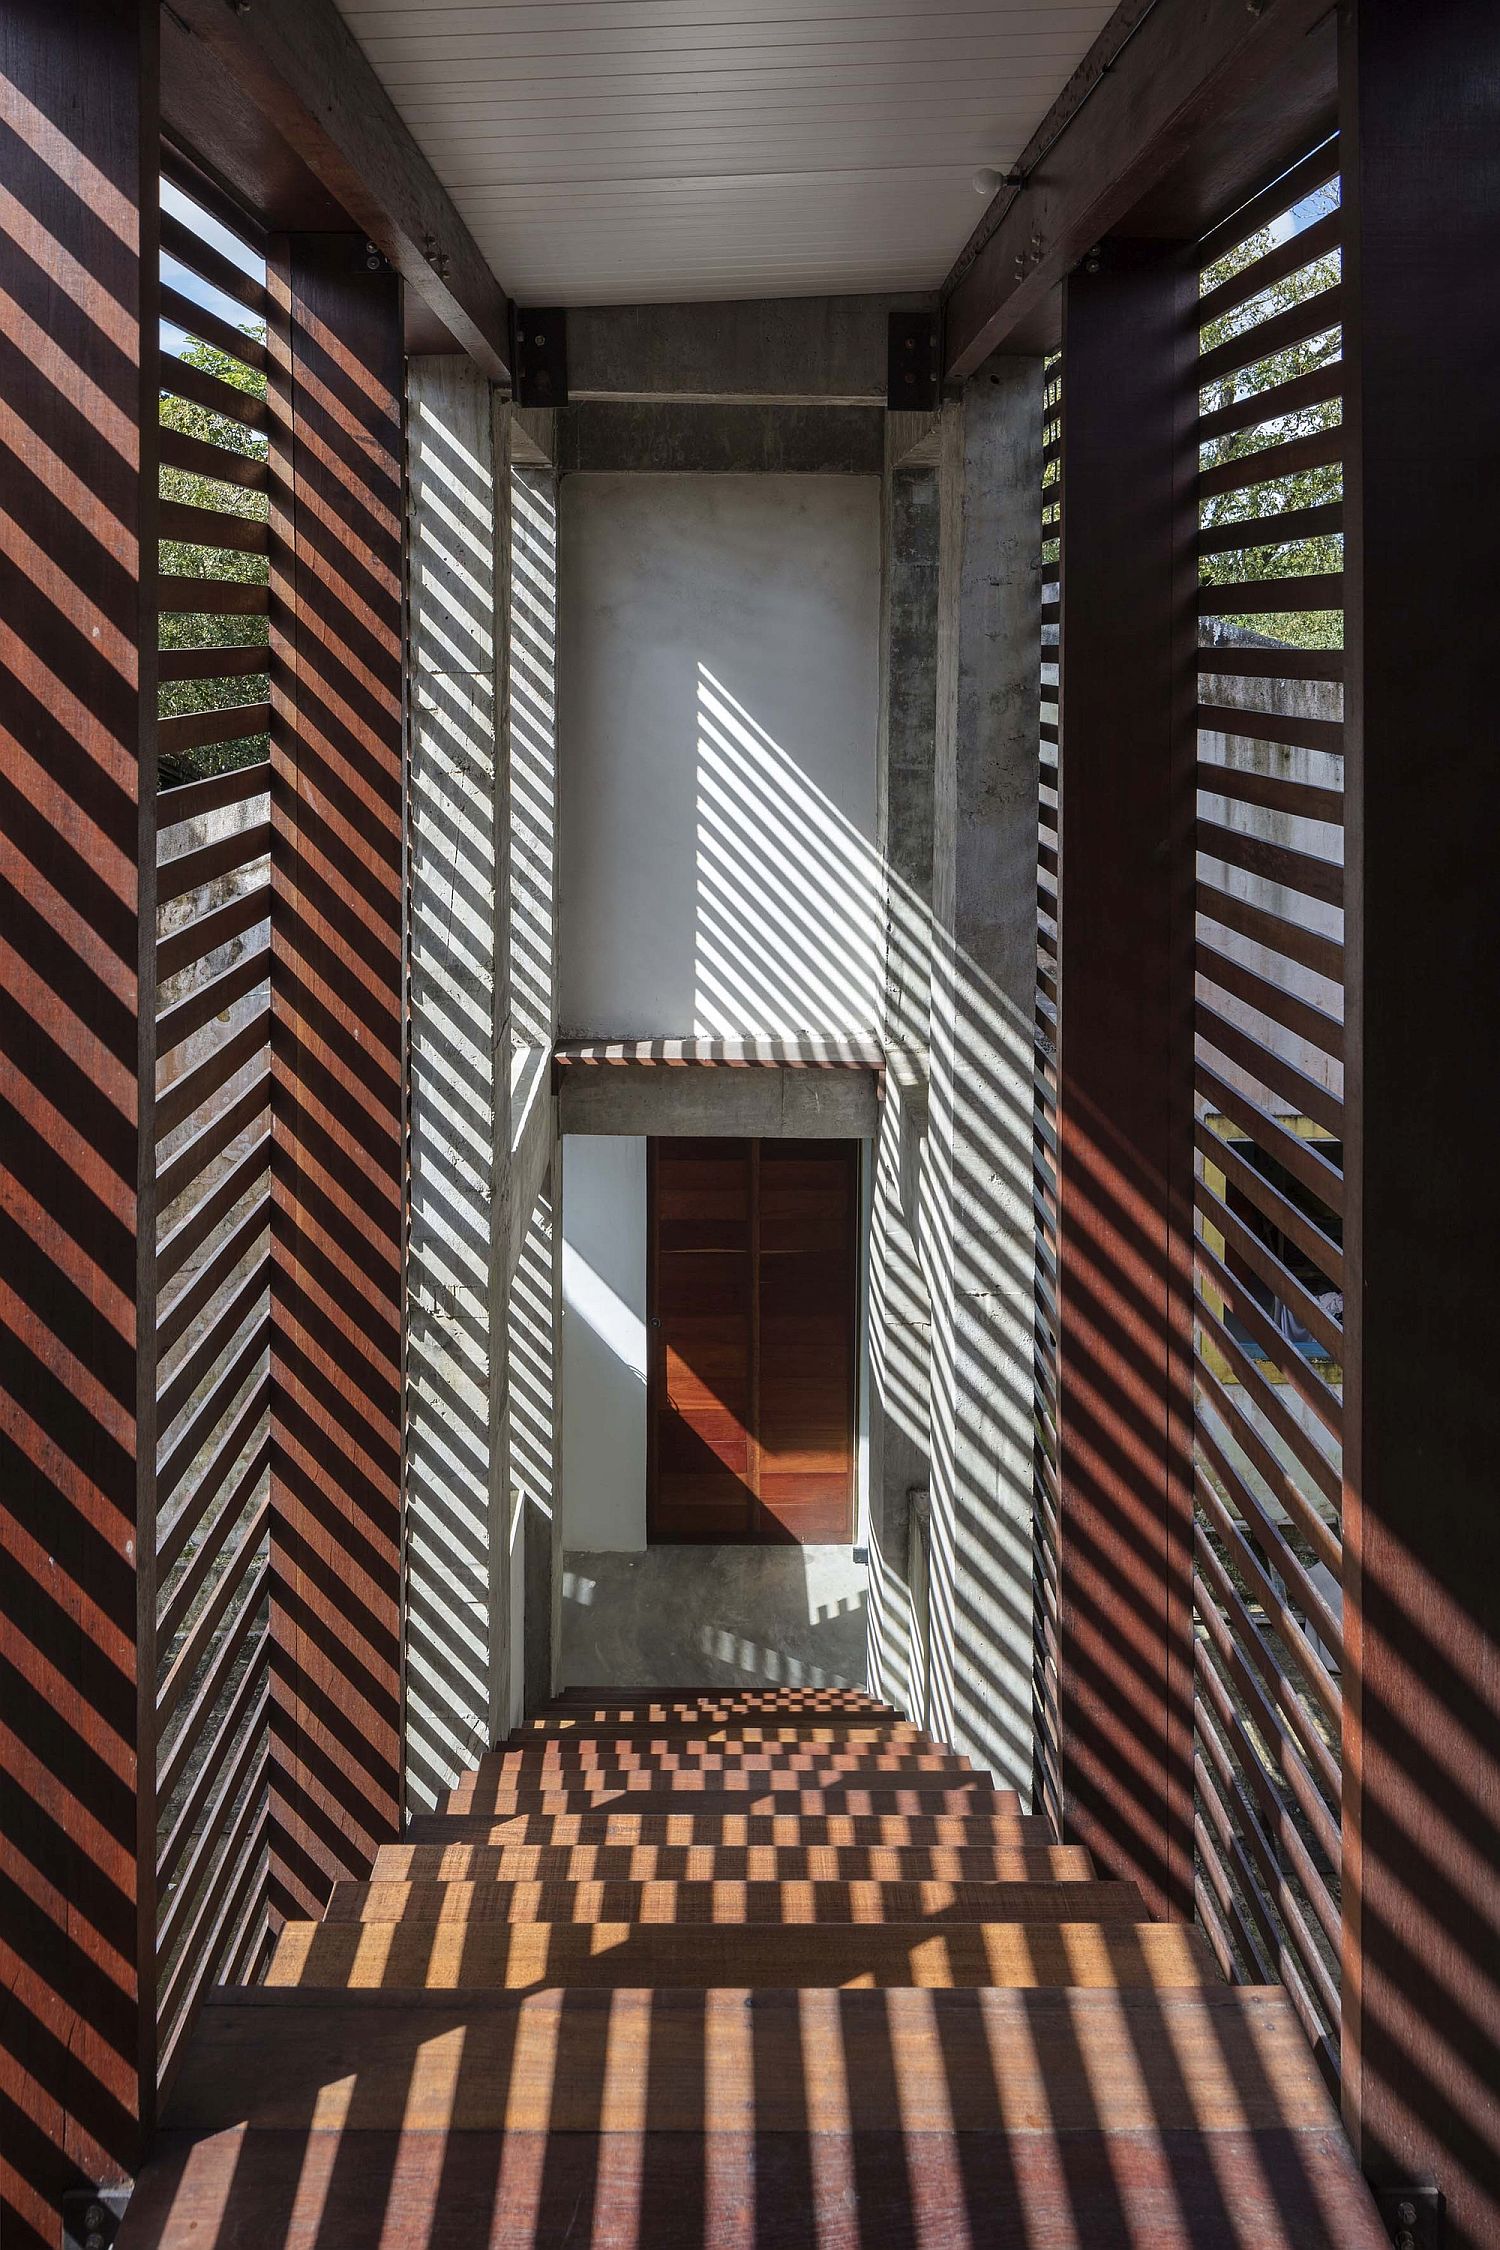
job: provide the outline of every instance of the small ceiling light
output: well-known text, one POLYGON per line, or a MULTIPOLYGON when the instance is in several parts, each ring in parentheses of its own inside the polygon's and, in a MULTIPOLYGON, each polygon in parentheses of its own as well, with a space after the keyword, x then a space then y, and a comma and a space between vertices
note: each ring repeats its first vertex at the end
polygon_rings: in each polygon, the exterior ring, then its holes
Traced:
POLYGON ((972 185, 975 192, 987 198, 992 197, 1004 183, 1004 176, 998 169, 986 166, 980 168, 973 174, 972 185))

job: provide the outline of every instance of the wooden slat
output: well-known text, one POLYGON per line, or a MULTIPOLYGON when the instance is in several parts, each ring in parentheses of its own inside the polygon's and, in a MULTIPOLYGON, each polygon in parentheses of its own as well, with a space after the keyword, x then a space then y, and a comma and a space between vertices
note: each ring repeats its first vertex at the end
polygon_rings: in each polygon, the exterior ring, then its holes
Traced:
POLYGON ((1199 1755, 1194 1766, 1195 1800, 1208 1814, 1208 1823, 1230 1869, 1239 1895, 1249 1907, 1260 1941, 1254 1956, 1257 1976, 1269 1975, 1281 1984, 1301 2022, 1311 2047, 1329 2047, 1328 2026, 1317 2013, 1306 1990, 1297 1956, 1287 1947, 1268 1908, 1242 1834, 1232 1822, 1207 1763, 1199 1755))
POLYGON ((263 1258, 251 1269, 190 1348, 171 1377, 162 1384, 158 1394, 159 1428, 169 1430, 213 1371, 216 1362, 229 1347, 266 1292, 269 1276, 267 1261, 263 1258))
POLYGON ((1244 1535, 1254 1543, 1313 1632, 1332 1658, 1332 1670, 1342 1663, 1342 1629, 1289 1540, 1245 1477, 1238 1471, 1209 1425, 1201 1421, 1196 1432, 1199 1449, 1222 1490, 1227 1504, 1234 1508, 1244 1535))
POLYGON ((268 1343, 269 1322, 263 1318, 244 1340, 236 1354, 201 1405, 159 1469, 158 1490, 163 1502, 169 1501, 182 1484, 194 1462, 201 1456, 215 1429, 239 1391, 249 1382, 256 1362, 268 1343))
MULTIPOLYGON (((1217 1722, 1219 1737, 1231 1753, 1243 1785, 1248 1784, 1259 1816, 1317 1916, 1325 1936, 1336 1950, 1340 1941, 1340 1913, 1296 1823, 1277 1792, 1245 1730, 1245 1718, 1236 1707, 1230 1689, 1202 1641, 1195 1652, 1195 1674, 1217 1722)), ((1274 1724, 1270 1740, 1277 1739, 1274 1724)), ((1257 1710, 1257 1724, 1264 1716, 1257 1710)))
POLYGON ((159 534, 162 539, 206 548, 264 555, 269 552, 269 524, 265 519, 245 516, 214 508, 164 500, 159 503, 159 534))
POLYGON ((606 1924, 584 1930, 561 1925, 487 1925, 465 1929, 294 1922, 283 1928, 267 1980, 269 1985, 355 1989, 597 1989, 604 1988, 788 1990, 848 1987, 999 1988, 1193 1986, 1212 1981, 1215 1973, 1198 1932, 1180 1925, 1062 1920, 1050 1923, 741 1926, 606 1924))
POLYGON ((266 1466, 259 1451, 247 1462, 236 1489, 219 1510, 161 1608, 158 1619, 159 1646, 168 1648, 186 1623, 195 1602, 226 1543, 243 1522, 245 1509, 266 1466))
MULTIPOLYGON (((1260 1362, 1242 1349, 1206 1296, 1201 1284, 1195 1294, 1195 1317, 1221 1360, 1227 1363, 1233 1380, 1306 1472, 1337 1521, 1342 1495, 1339 1473, 1312 1435, 1291 1412, 1281 1397, 1281 1388, 1269 1378, 1260 1362)), ((1206 1369, 1201 1353, 1197 1364, 1205 1379, 1218 1380, 1206 1369)))
POLYGON ((202 914, 158 942, 156 956, 158 982, 162 984, 268 919, 271 902, 271 884, 261 882, 224 905, 202 914))
POLYGON ((1255 325, 1199 356, 1193 380, 1201 390, 1226 375, 1234 374, 1341 324, 1343 313, 1343 289, 1338 283, 1255 325))
POLYGON ((164 1729, 169 1726, 183 1698, 211 1654, 229 1613, 241 1598, 254 1607, 265 1593, 264 1557, 257 1568, 258 1551, 270 1530, 269 1503, 264 1497, 243 1526, 231 1558, 215 1582, 211 1597, 194 1620, 187 1638, 175 1656, 157 1697, 158 1725, 164 1729))
POLYGON ((272 1204, 268 1193, 261 1196, 226 1237, 192 1279, 164 1308, 159 1308, 157 1323, 157 1346, 159 1358, 165 1358, 207 1308, 268 1227, 272 1204))
POLYGON ((885 1753, 874 1747, 843 1752, 833 1745, 747 1745, 683 1743, 661 1748, 600 1748, 568 1742, 485 1754, 476 1770, 480 1787, 543 1786, 556 1780, 566 1785, 609 1785, 626 1776, 655 1775, 666 1785, 680 1776, 696 1780, 736 1775, 791 1774, 831 1780, 934 1776, 959 1783, 975 1777, 968 1761, 936 1754, 885 1753))
POLYGON ((251 1146, 163 1240, 156 1255, 159 1284, 163 1289, 181 1270, 246 1194, 260 1185, 269 1171, 271 1140, 268 1130, 251 1146))
POLYGON ((163 353, 160 362, 160 386, 166 392, 226 418, 252 431, 264 431, 270 422, 266 399, 238 388, 223 378, 168 353, 163 353))
POLYGON ((203 1110, 237 1074, 270 1049, 271 1014, 268 1004, 214 1048, 204 1061, 181 1075, 157 1100, 154 1111, 154 1133, 158 1144, 203 1110))
POLYGON ((1256 1355, 1279 1372, 1313 1411, 1333 1439, 1342 1439, 1342 1396, 1325 1383, 1268 1318, 1252 1292, 1243 1285, 1199 1234, 1194 1239, 1195 1264, 1211 1290, 1223 1298, 1251 1338, 1256 1355))
POLYGON ((265 283, 254 278, 223 254, 206 243, 184 222, 168 212, 163 212, 160 219, 162 251, 219 291, 263 319, 269 306, 265 283))
MULTIPOLYGON (((205 1520, 226 1479, 245 1453, 266 1413, 268 1401, 264 1386, 253 1389, 191 1488, 158 1533, 158 1573, 163 1581, 178 1564, 194 1532, 205 1520)), ((269 1457, 268 1443, 263 1433, 250 1463, 243 1469, 241 1482, 250 1481, 263 1470, 269 1457)))
POLYGON ((184 576, 163 573, 158 575, 156 586, 157 606, 163 613, 214 616, 264 616, 269 611, 269 590, 267 586, 211 577, 184 576))
POLYGON ((1341 1781, 1337 1752, 1329 1746, 1309 1701, 1298 1693, 1252 1618, 1244 1597, 1200 1525, 1195 1532, 1195 1570, 1205 1583, 1218 1610, 1224 1614, 1235 1648, 1248 1666, 1253 1667, 1287 1727, 1291 1730, 1323 1797, 1325 1823, 1332 1824, 1340 1798, 1341 1781))
POLYGON ((260 1732, 269 1708, 267 1648, 263 1643, 243 1672, 209 1750, 176 1814, 158 1853, 158 1884, 164 1889, 189 1848, 207 1811, 217 1798, 229 1752, 242 1731, 260 1732))
POLYGON ((1332 1730, 1337 1730, 1341 1714, 1341 1694, 1286 1600, 1282 1597, 1261 1558, 1260 1552, 1237 1524, 1202 1470, 1195 1467, 1195 1485, 1200 1509, 1228 1553, 1230 1561, 1259 1603, 1286 1647, 1302 1684, 1310 1693, 1332 1730))
POLYGON ((1341 683, 1346 675, 1343 649, 1304 649, 1277 646, 1265 647, 1223 641, 1200 646, 1196 658, 1198 673, 1202 675, 1285 680, 1314 680, 1341 683))
POLYGON ((1220 1114, 1226 1117, 1279 1162, 1335 1216, 1341 1216, 1344 1208, 1343 1174, 1319 1150, 1319 1143, 1294 1132, 1266 1112, 1248 1095, 1232 1085, 1200 1057, 1195 1070, 1198 1090, 1220 1114))
MULTIPOLYGON (((1297 1741, 1280 1714, 1288 1686, 1272 1661, 1260 1635, 1251 1632, 1249 1650, 1243 1647, 1206 1577, 1194 1573, 1194 1606, 1231 1690, 1245 1706, 1267 1748, 1268 1757, 1311 1832, 1317 1847, 1336 1878, 1342 1861, 1341 1838, 1328 1803, 1320 1792, 1297 1741), (1268 1691, 1261 1673, 1269 1672, 1275 1683, 1276 1701, 1268 1691)), ((1320 1920, 1326 1911, 1336 1919, 1338 1909, 1319 1873, 1320 1920)), ((1307 1724, 1305 1707, 1292 1697, 1307 1724)), ((1274 1784, 1263 1775, 1263 1785, 1269 1792, 1274 1784)))
POLYGON ((217 881, 269 855, 272 828, 268 819, 255 821, 161 863, 158 870, 159 898, 163 904, 217 881))
POLYGON ((219 1732, 231 1743, 231 1753, 213 1807, 163 1908, 158 1931, 158 1959, 170 1960, 199 1892, 231 1841, 230 1825, 234 1806, 241 1801, 247 1782, 252 1800, 263 1789, 266 1752, 264 1727, 245 1728, 236 1739, 224 1724, 219 1732))
POLYGON ((164 757, 179 757, 198 749, 251 738, 268 733, 270 721, 270 703, 262 701, 160 719, 158 723, 158 751, 164 757))
POLYGON ((163 681, 199 680, 251 676, 267 673, 270 662, 269 647, 264 641, 250 643, 191 649, 159 650, 157 660, 158 676, 163 681))
POLYGON ((1342 1102, 1322 1084, 1239 1029, 1202 1001, 1195 1008, 1194 1022, 1197 1035, 1243 1071, 1287 1100, 1292 1113, 1311 1119, 1338 1139, 1344 1128, 1342 1102))
POLYGON ((174 1052, 176 1048, 252 992, 269 977, 269 950, 259 946, 201 987, 167 1009, 157 1020, 158 1057, 174 1052))
POLYGON ((243 332, 167 282, 163 282, 160 293, 160 310, 162 318, 193 336, 258 371, 264 371, 269 366, 269 355, 265 344, 243 332))
POLYGON ((1340 863, 1200 818, 1196 824, 1196 848, 1201 855, 1236 867, 1267 882, 1335 906, 1343 905, 1343 869, 1340 863))
POLYGON ((196 1998, 209 1987, 215 1970, 234 1931, 241 1906, 258 1879, 260 1862, 266 1852, 268 1821, 262 1792, 252 1792, 246 1799, 231 1836, 194 1915, 159 2001, 159 2016, 163 2029, 163 2070, 170 2074, 175 2049, 185 2029, 196 1998))
MULTIPOLYGON (((1232 704, 1200 704, 1195 719, 1200 730, 1246 741, 1275 743, 1293 747, 1302 747, 1330 755, 1343 756, 1344 734, 1342 722, 1308 717, 1301 714, 1259 710, 1232 704)), ((1326 817, 1340 823, 1343 818, 1343 791, 1327 791, 1338 800, 1338 810, 1330 810, 1326 817)), ((1311 784, 1291 784, 1295 787, 1307 787, 1311 784)))
MULTIPOLYGON (((1342 1330, 1337 1318, 1327 1313, 1291 1271, 1231 1209, 1209 1193, 1204 1183, 1198 1182, 1194 1205, 1207 1226, 1217 1231, 1227 1246, 1227 1253, 1236 1257, 1316 1340, 1329 1360, 1341 1364, 1343 1356, 1342 1330)), ((1283 1338, 1285 1352, 1297 1353, 1297 1346, 1283 1338)))
POLYGON ((263 457, 243 455, 169 427, 163 427, 159 433, 159 456, 163 468, 180 471, 190 476, 226 483, 244 489, 263 492, 269 489, 270 478, 267 460, 263 457))
POLYGON ((1290 380, 1240 392, 1232 400, 1198 417, 1197 433, 1200 445, 1206 447, 1227 436, 1341 400, 1345 381, 1342 361, 1338 359, 1290 380))
POLYGON ((255 1599, 243 1603, 220 1641, 205 1676, 169 1748, 158 1759, 157 1806, 164 1809, 175 1796, 201 1747, 205 1723, 234 1679, 236 1665, 257 1626, 267 1586, 258 1581, 259 1589, 255 1599))
POLYGON ((781 1847, 1002 1849, 1053 1842, 1045 1821, 1013 1811, 990 1815, 707 1812, 680 1808, 645 1813, 613 1807, 551 1814, 525 1812, 509 1815, 415 1814, 404 1833, 411 1843, 576 1846, 683 1846, 706 1843, 722 1847, 781 1847))
MULTIPOLYGON (((1198 482, 1199 502, 1301 475, 1312 469, 1340 464, 1343 454, 1343 431, 1337 427, 1289 439, 1215 464, 1202 470, 1198 482)), ((1298 606, 1289 600, 1281 605, 1288 609, 1298 606)))
POLYGON ((157 793, 156 822, 159 831, 247 801, 269 790, 269 767, 265 764, 251 764, 195 781, 176 785, 157 793))
POLYGON ((1199 556, 1204 557, 1343 534, 1343 508, 1341 500, 1312 506, 1234 520, 1201 531, 1196 542, 1199 556))
POLYGON ((678 1777, 672 1787, 637 1788, 632 1781, 608 1793, 586 1790, 502 1791, 480 1797, 464 1793, 450 1809, 482 1814, 495 1820, 517 1814, 568 1814, 618 1810, 651 1813, 679 1811, 693 1801, 707 1814, 764 1813, 836 1814, 993 1815, 1020 1810, 1014 1793, 976 1788, 842 1785, 817 1788, 791 1788, 801 1777, 750 1776, 740 1788, 720 1787, 700 1792, 678 1777))
POLYGON ((1269 288, 1339 249, 1342 230, 1342 215, 1337 207, 1298 231, 1287 235, 1201 296, 1197 311, 1201 330, 1269 288))
POLYGON ((1200 1122, 1195 1124, 1195 1143, 1206 1163, 1219 1167, 1228 1182, 1311 1258, 1335 1288, 1343 1288, 1343 1259, 1341 1247, 1262 1173, 1244 1159, 1243 1148, 1200 1122))
POLYGON ((1200 586, 1198 612, 1203 617, 1342 610, 1344 595, 1344 583, 1342 570, 1318 574, 1246 580, 1200 586))
POLYGON ((1255 973, 1239 961, 1200 941, 1195 949, 1196 973, 1341 1064, 1344 1056, 1343 1026, 1340 1019, 1255 973))

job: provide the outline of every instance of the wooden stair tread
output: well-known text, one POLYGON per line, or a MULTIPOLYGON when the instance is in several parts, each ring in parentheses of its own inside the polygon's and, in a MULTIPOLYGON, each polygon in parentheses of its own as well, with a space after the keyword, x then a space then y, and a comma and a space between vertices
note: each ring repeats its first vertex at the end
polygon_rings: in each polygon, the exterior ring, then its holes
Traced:
POLYGON ((1340 2129, 1115 2134, 1096 2127, 1008 2134, 903 2137, 889 2132, 718 2136, 708 2145, 697 2133, 630 2135, 471 2134, 413 2130, 273 2131, 232 2128, 208 2137, 168 2132, 138 2187, 119 2239, 119 2250, 521 2250, 748 2250, 774 2244, 790 2250, 948 2250, 1001 2244, 1119 2250, 1390 2250, 1340 2129))
POLYGON ((1002 1813, 996 1815, 806 1814, 604 1809, 545 1814, 432 1813, 411 1818, 405 1840, 415 1843, 505 1843, 630 1845, 639 1844, 682 1845, 696 1844, 864 1847, 1014 1848, 1049 1845, 1053 1840, 1050 1822, 1039 1816, 1002 1813))
POLYGON ((1200 1932, 1189 1927, 1147 1923, 1099 1922, 842 1925, 606 1924, 602 1925, 357 1923, 289 1922, 281 1931, 266 1980, 271 1986, 426 1989, 555 1987, 754 1988, 1033 1986, 1120 1987, 1212 1983, 1219 1974, 1200 1932))
POLYGON ((1330 2124, 1331 2102, 1287 1997, 1280 1989, 1205 1985, 1159 1989, 770 1990, 429 1993, 248 1988, 212 1993, 169 2097, 164 2123, 206 2131, 232 2124, 476 2130, 784 2132, 853 2128, 914 2133, 1106 2126, 1114 2131, 1330 2124))
MULTIPOLYGON (((379 1883, 336 1882, 325 1910, 326 1921, 442 1921, 633 1922, 874 1923, 925 1920, 1046 1921, 1058 1918, 1056 1889, 1048 1882, 701 1883, 414 1881, 379 1883)), ((1142 1916, 1141 1898, 1134 1884, 1090 1881, 1069 1884, 1069 1914, 1076 1919, 1134 1921, 1142 1916)))
POLYGON ((580 1714, 534 1720, 504 1736, 499 1748, 510 1749, 572 1743, 581 1740, 607 1741, 634 1748, 657 1743, 669 1748, 692 1742, 777 1745, 906 1746, 937 1752, 945 1747, 923 1729, 905 1722, 813 1715, 803 1719, 785 1719, 774 1714, 682 1717, 625 1721, 609 1714, 580 1714))
POLYGON ((669 1787, 661 1777, 637 1774, 604 1788, 583 1786, 454 1790, 445 1809, 455 1813, 487 1812, 492 1814, 585 1812, 610 1807, 656 1812, 679 1810, 690 1803, 712 1812, 910 1814, 1017 1813, 1020 1805, 1013 1792, 1000 1792, 978 1782, 938 1786, 896 1783, 804 1787, 798 1775, 676 1776, 669 1787))
POLYGON ((607 1775, 646 1772, 674 1779, 678 1774, 791 1773, 807 1776, 812 1783, 855 1776, 937 1776, 963 1781, 976 1777, 967 1760, 939 1753, 862 1746, 845 1752, 825 1745, 737 1745, 694 1740, 673 1746, 622 1747, 609 1739, 554 1742, 488 1752, 475 1770, 479 1784, 489 1785, 504 1777, 607 1775))
POLYGON ((691 1844, 506 1844, 407 1841, 378 1848, 370 1874, 371 1882, 408 1881, 588 1882, 611 1879, 632 1882, 972 1882, 1013 1881, 1070 1883, 1093 1878, 1092 1857, 1080 1847, 870 1847, 691 1844))

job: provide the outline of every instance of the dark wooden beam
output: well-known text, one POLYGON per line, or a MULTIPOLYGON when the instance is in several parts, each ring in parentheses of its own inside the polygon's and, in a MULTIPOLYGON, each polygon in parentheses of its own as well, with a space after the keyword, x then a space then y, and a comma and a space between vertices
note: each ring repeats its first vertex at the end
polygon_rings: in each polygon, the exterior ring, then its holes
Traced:
POLYGON ((1069 270, 1109 232, 1119 230, 1143 198, 1190 155, 1221 118, 1254 99, 1278 72, 1287 72, 1294 89, 1300 64, 1313 69, 1318 46, 1307 38, 1331 11, 1326 0, 1158 0, 1143 13, 1138 0, 1130 0, 1113 18, 1018 164, 1024 184, 1002 188, 944 286, 946 380, 968 378, 998 347, 1035 348, 1053 294, 1069 270))
POLYGON ((0 293, 7 305, 0 354, 0 1040, 0 1740, 0 2234, 7 2243, 54 2243, 63 2192, 120 2181, 134 2171, 155 2093, 154 1426, 152 1161, 140 1093, 154 1078, 157 44, 157 0, 7 0, 0 12, 0 293))
POLYGON ((241 13, 226 0, 174 0, 175 12, 247 91, 287 144, 430 308, 441 324, 494 380, 509 380, 509 302, 481 252, 332 0, 258 0, 241 13))
POLYGON ((1500 2241, 1500 2120, 1494 2068, 1500 1825, 1500 1391, 1494 1372, 1494 1265, 1500 1234, 1500 1171, 1493 1161, 1500 1009, 1500 899, 1492 859, 1500 818, 1493 655, 1493 515, 1500 296, 1487 281, 1500 269, 1500 36, 1492 0, 1454 0, 1415 10, 1404 0, 1356 0, 1346 11, 1342 73, 1345 341, 1347 1035, 1345 1520, 1344 2083, 1346 2116, 1362 2165, 1378 2188, 1433 2181, 1447 2199, 1447 2243, 1468 2250, 1500 2241))
POLYGON ((1067 1838, 1093 1850, 1101 1871, 1139 1883, 1152 1915, 1192 1916, 1191 1289, 1194 719, 1193 609, 1195 261, 1186 245, 1109 241, 1094 271, 1072 275, 1066 289, 1062 411, 1061 828, 1065 840, 1060 903, 1058 1130, 1059 1765, 1067 1838))
POLYGON ((403 1144, 403 734, 404 360, 399 284, 386 268, 371 272, 358 234, 277 237, 269 257, 275 418, 271 612, 273 1211, 271 1386, 272 1911, 320 1913, 334 1879, 364 1875, 377 1845, 397 1835, 401 1769, 399 1653, 403 1144))

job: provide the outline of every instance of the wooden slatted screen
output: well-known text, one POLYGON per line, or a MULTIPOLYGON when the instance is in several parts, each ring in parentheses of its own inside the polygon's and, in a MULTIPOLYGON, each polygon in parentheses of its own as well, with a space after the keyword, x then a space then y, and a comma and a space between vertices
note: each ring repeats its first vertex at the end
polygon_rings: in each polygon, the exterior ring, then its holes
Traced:
POLYGON ((201 1991, 252 1966, 266 1931, 267 1834, 270 1095, 268 657, 268 431, 265 254, 257 229, 168 151, 163 163, 160 658, 156 1107, 158 1443, 156 1498, 157 1637, 158 2001, 164 2079, 201 1991))
POLYGON ((1337 148, 1330 142, 1206 238, 1201 247, 1199 634, 1195 1142, 1195 1822, 1197 1911, 1227 1974, 1286 1985, 1326 2075, 1338 2072, 1340 1903, 1343 891, 1341 354, 1337 148))
POLYGON ((1054 356, 1044 370, 1041 514, 1042 596, 1039 680, 1038 946, 1035 1021, 1037 1059, 1033 1119, 1036 1231, 1036 1286, 1034 1363, 1035 1465, 1034 1613, 1035 1799, 1060 1835, 1064 1824, 1058 1750, 1059 1504, 1057 1422, 1057 1209, 1058 926, 1060 871, 1060 601, 1062 506, 1061 463, 1062 360, 1054 356))
POLYGON ((649 1408, 648 1509, 651 1537, 664 1542, 841 1542, 852 1536, 854 1482, 855 1284, 858 1160, 854 1142, 653 1139, 649 1175, 649 1408))

